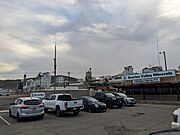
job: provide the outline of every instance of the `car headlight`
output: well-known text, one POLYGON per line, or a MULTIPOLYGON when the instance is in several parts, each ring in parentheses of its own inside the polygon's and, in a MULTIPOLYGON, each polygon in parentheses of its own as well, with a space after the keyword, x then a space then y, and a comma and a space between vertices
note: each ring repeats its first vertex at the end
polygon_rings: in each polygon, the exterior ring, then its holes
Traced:
POLYGON ((99 105, 97 104, 95 104, 95 107, 99 107, 99 105))

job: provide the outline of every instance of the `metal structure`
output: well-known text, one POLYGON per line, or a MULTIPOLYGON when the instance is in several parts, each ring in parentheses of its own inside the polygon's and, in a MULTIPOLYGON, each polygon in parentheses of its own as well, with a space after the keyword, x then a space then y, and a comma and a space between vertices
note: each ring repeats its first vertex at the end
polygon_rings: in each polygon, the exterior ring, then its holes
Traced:
POLYGON ((55 49, 54 62, 54 93, 56 93, 56 74, 57 70, 55 69, 57 69, 56 58, 56 39, 55 42, 55 49))
POLYGON ((167 63, 166 56, 166 52, 164 51, 162 52, 159 52, 159 54, 162 54, 163 53, 164 59, 165 69, 167 72, 167 63))
POLYGON ((164 50, 163 52, 165 65, 165 69, 167 72, 167 67, 166 54, 164 50))
POLYGON ((158 40, 158 36, 156 34, 156 40, 157 50, 158 62, 159 67, 160 66, 160 62, 159 51, 159 45, 158 40))

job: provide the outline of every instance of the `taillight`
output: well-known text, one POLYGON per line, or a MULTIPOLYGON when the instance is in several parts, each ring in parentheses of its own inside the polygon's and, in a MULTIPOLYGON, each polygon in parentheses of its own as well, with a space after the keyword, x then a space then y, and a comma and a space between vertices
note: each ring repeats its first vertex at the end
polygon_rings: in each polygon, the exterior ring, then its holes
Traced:
POLYGON ((24 105, 19 107, 22 109, 28 109, 29 107, 24 105))
POLYGON ((66 109, 68 106, 68 102, 65 102, 64 105, 66 109))
POLYGON ((40 107, 44 107, 44 104, 43 103, 38 106, 40 107))

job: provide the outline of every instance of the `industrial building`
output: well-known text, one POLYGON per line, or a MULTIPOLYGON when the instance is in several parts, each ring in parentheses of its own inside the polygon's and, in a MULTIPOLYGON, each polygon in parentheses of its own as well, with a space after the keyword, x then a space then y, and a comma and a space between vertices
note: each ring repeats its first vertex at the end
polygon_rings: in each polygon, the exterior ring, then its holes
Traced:
POLYGON ((125 67, 123 72, 117 75, 111 76, 105 76, 101 77, 100 81, 96 80, 92 82, 92 85, 97 86, 99 85, 102 86, 107 83, 112 86, 116 88, 120 91, 123 91, 127 93, 125 94, 131 95, 139 99, 144 99, 142 100, 149 99, 153 99, 158 100, 156 99, 167 100, 180 100, 179 93, 180 95, 180 68, 177 69, 179 70, 172 69, 166 70, 162 70, 162 67, 156 66, 154 67, 144 68, 141 73, 135 73, 133 70, 132 66, 129 66, 125 67))

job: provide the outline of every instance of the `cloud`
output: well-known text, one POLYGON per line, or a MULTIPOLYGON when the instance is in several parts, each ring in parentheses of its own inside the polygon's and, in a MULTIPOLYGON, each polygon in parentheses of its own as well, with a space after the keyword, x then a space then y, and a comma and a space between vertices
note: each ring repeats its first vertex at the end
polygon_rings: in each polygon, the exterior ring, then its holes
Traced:
POLYGON ((6 72, 10 72, 18 68, 17 65, 10 63, 6 63, 1 61, 0 64, 1 70, 0 68, 0 73, 6 72))
POLYGON ((37 19, 42 23, 46 23, 54 26, 60 26, 65 24, 69 22, 68 21, 65 17, 59 16, 55 17, 50 15, 37 15, 37 19))
MULTIPOLYGON (((159 49, 167 51, 168 66, 171 68, 176 68, 179 64, 177 60, 179 47, 180 31, 179 29, 180 25, 179 21, 180 13, 179 6, 180 2, 176 1, 162 0, 153 0, 149 1, 145 0, 135 0, 131 1, 121 0, 70 0, 66 1, 62 0, 38 0, 28 0, 24 1, 10 0, 0 1, 0 13, 1 17, 0 28, 0 47, 1 51, 0 56, 0 61, 7 66, 1 71, 4 72, 3 78, 14 78, 21 77, 24 72, 32 76, 41 70, 53 72, 54 45, 55 43, 55 32, 56 36, 58 67, 58 73, 61 74, 61 73, 65 74, 70 71, 72 75, 83 78, 86 70, 91 66, 95 76, 107 74, 116 74, 122 71, 124 66, 131 65, 138 71, 145 66, 150 65, 157 65, 157 53, 155 39, 156 34, 159 39, 159 49)), ((163 64, 163 59, 161 59, 161 64, 163 64)))
POLYGON ((163 0, 163 2, 160 6, 161 12, 160 11, 160 16, 157 17, 164 17, 173 18, 177 18, 178 17, 179 19, 180 13, 179 5, 180 7, 180 1, 175 1, 163 0))

